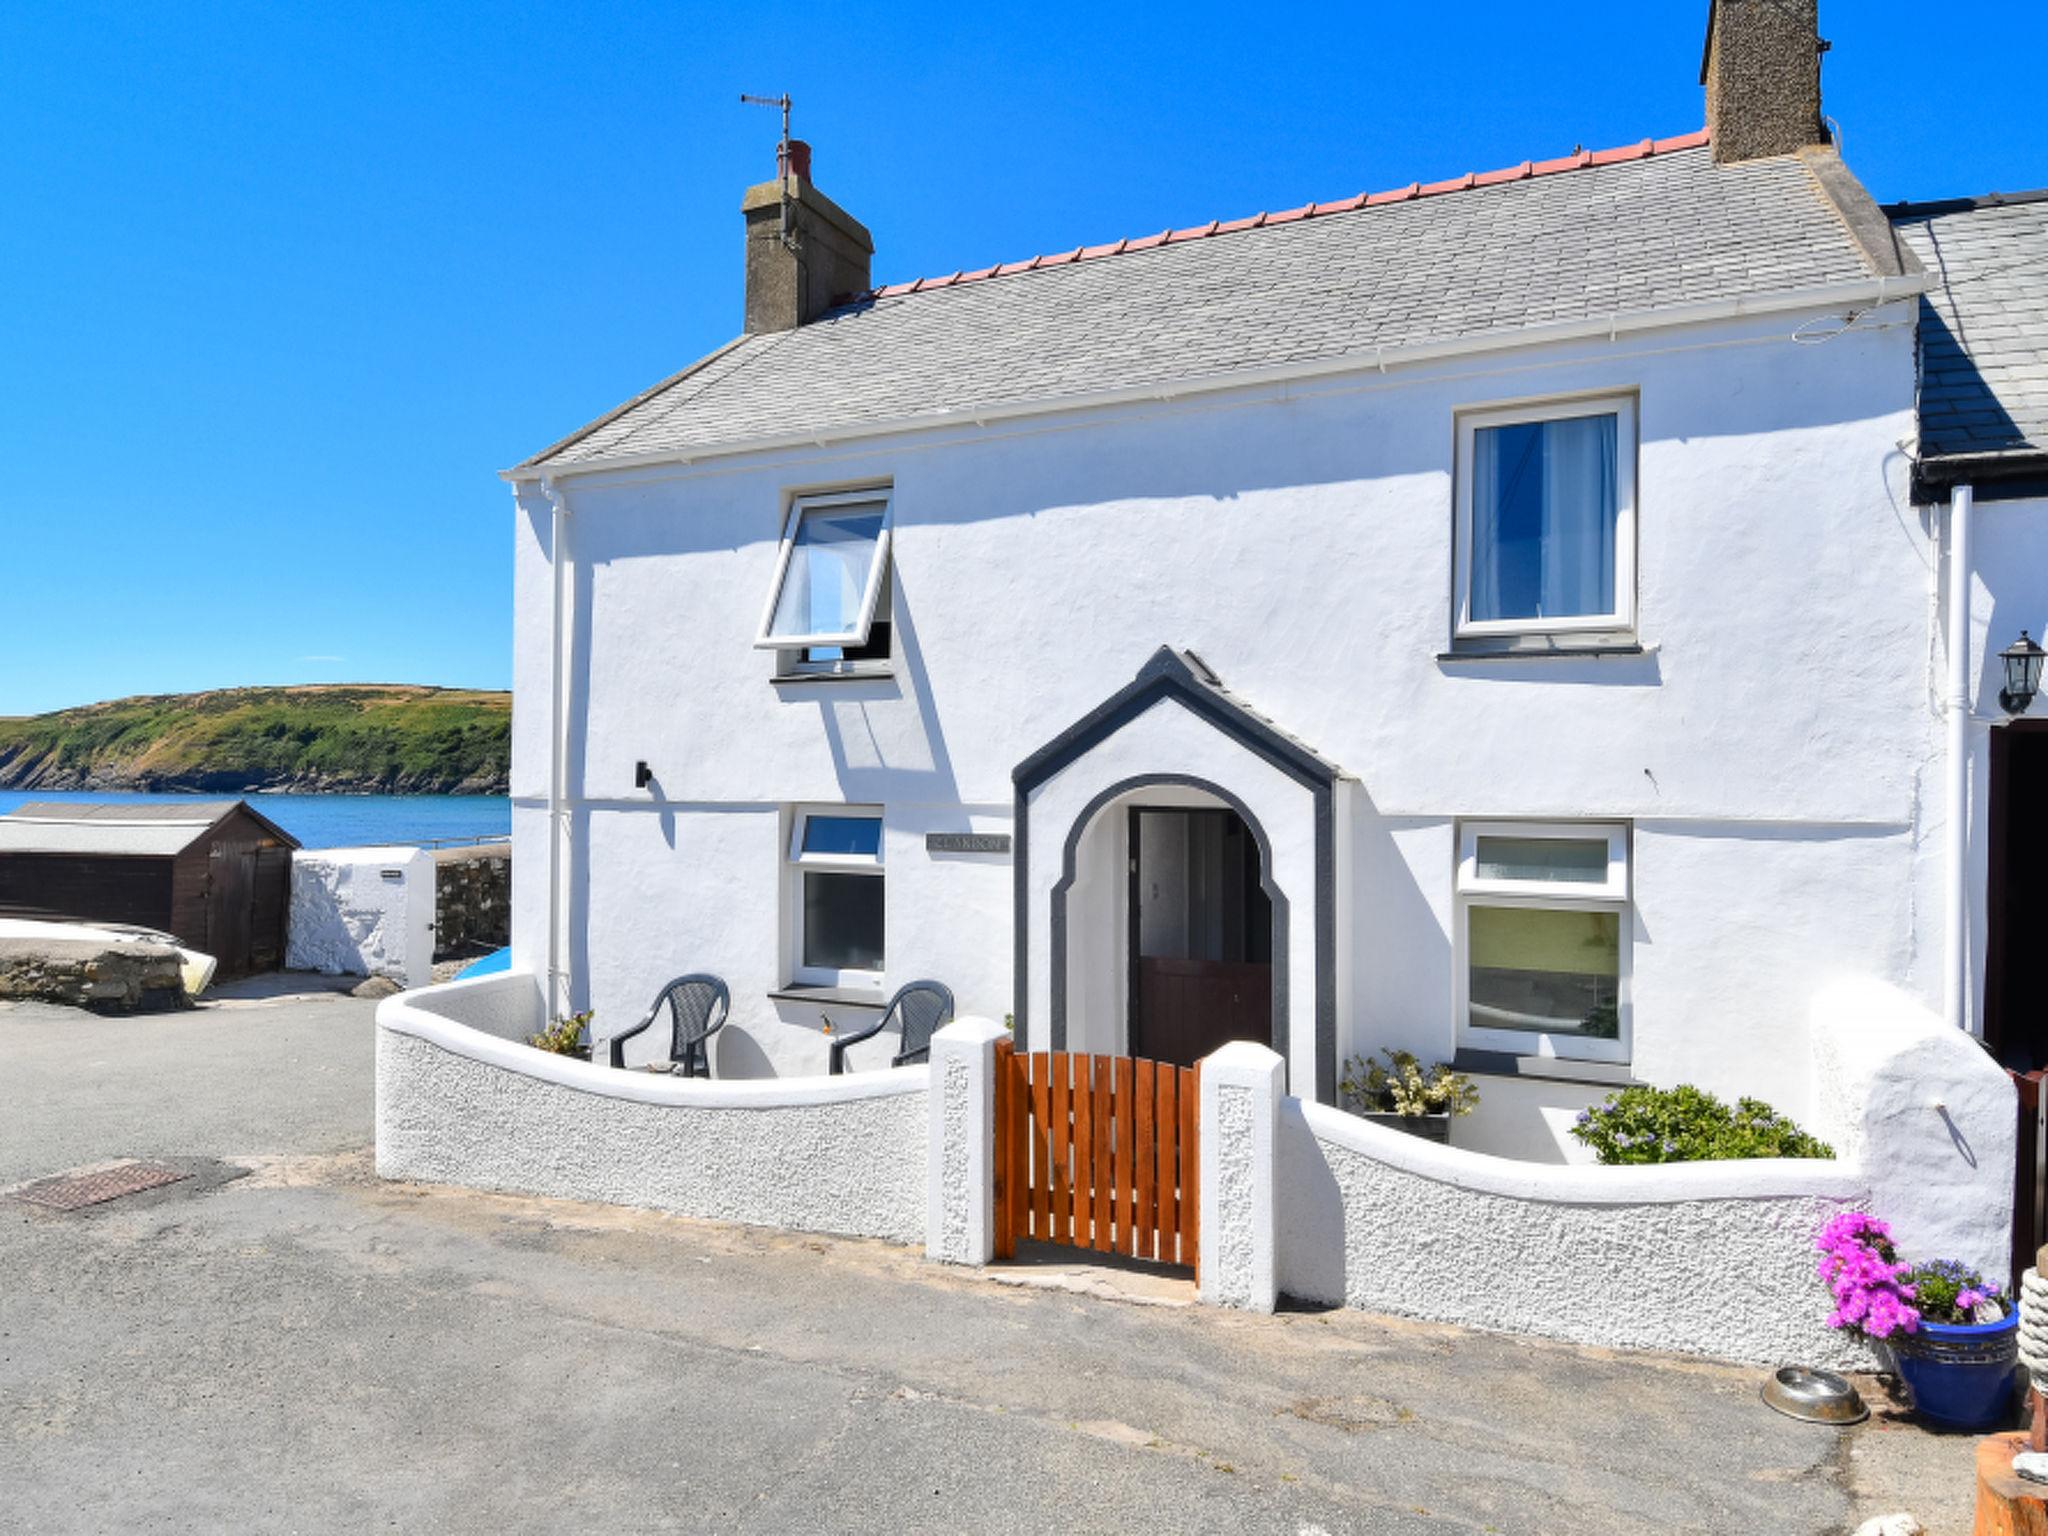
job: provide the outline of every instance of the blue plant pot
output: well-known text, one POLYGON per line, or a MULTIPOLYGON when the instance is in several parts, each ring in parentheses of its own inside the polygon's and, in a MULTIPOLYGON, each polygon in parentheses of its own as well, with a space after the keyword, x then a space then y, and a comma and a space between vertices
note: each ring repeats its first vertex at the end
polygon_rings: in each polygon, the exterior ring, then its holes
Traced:
POLYGON ((1915 1333, 1894 1335, 1888 1341, 1899 1375, 1911 1391, 1915 1412, 1933 1424, 1978 1431, 2003 1424, 2012 1412, 2014 1371, 2016 1362, 2018 1317, 2015 1311, 1999 1322, 1958 1326, 1923 1321, 1915 1333))

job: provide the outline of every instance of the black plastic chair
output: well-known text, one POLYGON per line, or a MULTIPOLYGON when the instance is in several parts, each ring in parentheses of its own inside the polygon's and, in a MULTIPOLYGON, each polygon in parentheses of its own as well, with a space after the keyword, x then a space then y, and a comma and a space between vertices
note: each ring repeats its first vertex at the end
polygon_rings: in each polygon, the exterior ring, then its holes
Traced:
POLYGON ((693 973, 674 979, 663 987, 645 1016, 630 1028, 609 1038, 609 1061, 612 1068, 623 1068, 623 1042, 649 1029, 665 1005, 673 1018, 669 1069, 676 1075, 687 1077, 711 1077, 708 1041, 725 1024, 729 1009, 729 990, 722 978, 704 973, 693 973))
POLYGON ((901 1066, 927 1061, 932 1035, 954 1017, 955 1001, 949 988, 933 979, 909 982, 896 992, 877 1022, 853 1034, 835 1036, 830 1045, 829 1075, 843 1075, 845 1050, 883 1031, 894 1018, 900 1029, 900 1048, 890 1065, 901 1066))

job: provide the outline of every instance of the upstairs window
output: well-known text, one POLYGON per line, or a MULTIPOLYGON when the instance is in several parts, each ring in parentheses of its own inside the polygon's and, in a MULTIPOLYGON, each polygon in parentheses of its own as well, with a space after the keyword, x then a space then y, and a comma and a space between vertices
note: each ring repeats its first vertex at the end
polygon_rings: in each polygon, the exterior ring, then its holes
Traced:
POLYGON ((1517 1054, 1628 1061, 1629 880, 1626 831, 1620 826, 1467 823, 1461 829, 1457 914, 1460 1044, 1517 1054))
POLYGON ((1560 632, 1629 630, 1634 624, 1634 555, 1635 407, 1627 398, 1473 413, 1460 417, 1458 429, 1457 634, 1460 638, 1560 632))
POLYGON ((792 507, 786 524, 756 647, 814 653, 806 659, 827 660, 854 659, 871 651, 876 615, 885 582, 890 535, 890 501, 886 492, 867 492, 800 498, 792 507))
POLYGON ((834 807, 799 809, 794 813, 789 849, 791 930, 794 981, 818 985, 878 984, 885 965, 885 893, 881 815, 879 811, 834 807))

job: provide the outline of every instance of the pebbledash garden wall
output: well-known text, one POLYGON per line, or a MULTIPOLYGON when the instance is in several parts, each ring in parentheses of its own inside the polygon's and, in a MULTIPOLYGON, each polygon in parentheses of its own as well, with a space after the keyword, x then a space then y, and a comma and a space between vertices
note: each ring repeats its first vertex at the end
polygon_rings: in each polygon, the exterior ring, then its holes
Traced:
MULTIPOLYGON (((1229 1044, 1203 1061, 1200 1108, 1200 1282, 1204 1302, 1270 1312, 1282 1296, 1594 1345, 1679 1351, 1742 1361, 1869 1368, 1867 1348, 1825 1327, 1829 1301, 1814 1276, 1816 1231, 1837 1210, 1868 1208, 1891 1222, 1905 1252, 2001 1269, 2009 1239, 2014 1120, 2011 1086, 1980 1047, 1889 986, 1855 982, 1823 991, 1811 1018, 1818 1109, 1811 1128, 1835 1145, 1836 1160, 1766 1160, 1618 1168, 1529 1163, 1428 1143, 1285 1093, 1282 1059, 1260 1045, 1229 1044)), ((696 1217, 915 1243, 940 1262, 987 1264, 994 1250, 992 1150, 997 1023, 966 1018, 940 1032, 926 1066, 843 1076, 710 1082, 623 1071, 547 1054, 521 1043, 543 1022, 542 992, 531 973, 515 972, 401 994, 377 1010, 377 1159, 380 1175, 641 1206, 696 1217)))

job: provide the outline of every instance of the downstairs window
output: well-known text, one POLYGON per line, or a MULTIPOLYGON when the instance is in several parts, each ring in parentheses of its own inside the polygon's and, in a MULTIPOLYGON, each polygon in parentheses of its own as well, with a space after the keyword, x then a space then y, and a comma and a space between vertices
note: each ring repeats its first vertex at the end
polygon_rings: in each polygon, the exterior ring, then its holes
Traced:
POLYGON ((1460 1044, 1474 1049, 1591 1060, 1629 1060, 1629 894, 1626 828, 1616 826, 1467 823, 1461 829, 1457 889, 1457 977, 1460 1044))
POLYGON ((879 986, 885 966, 885 891, 881 814, 878 810, 837 807, 799 808, 794 814, 788 854, 792 980, 803 984, 879 986))

